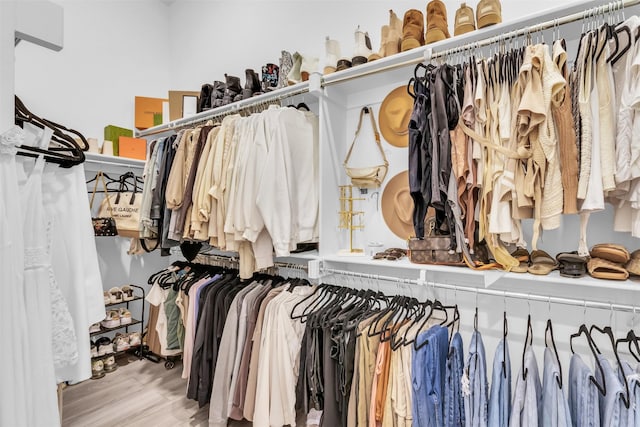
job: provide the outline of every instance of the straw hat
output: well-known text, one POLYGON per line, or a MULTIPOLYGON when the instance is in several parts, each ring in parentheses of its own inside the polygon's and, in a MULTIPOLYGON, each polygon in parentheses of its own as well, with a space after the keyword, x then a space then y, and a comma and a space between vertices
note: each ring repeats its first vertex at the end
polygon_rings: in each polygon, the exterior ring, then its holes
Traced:
POLYGON ((381 203, 382 214, 386 224, 393 233, 404 240, 415 234, 413 224, 413 213, 414 207, 413 200, 410 194, 408 171, 403 171, 389 180, 384 189, 382 194, 381 203))
POLYGON ((379 112, 379 123, 381 132, 386 141, 390 144, 399 147, 408 147, 408 127, 413 108, 413 100, 407 91, 406 86, 400 86, 389 93, 382 102, 379 112))

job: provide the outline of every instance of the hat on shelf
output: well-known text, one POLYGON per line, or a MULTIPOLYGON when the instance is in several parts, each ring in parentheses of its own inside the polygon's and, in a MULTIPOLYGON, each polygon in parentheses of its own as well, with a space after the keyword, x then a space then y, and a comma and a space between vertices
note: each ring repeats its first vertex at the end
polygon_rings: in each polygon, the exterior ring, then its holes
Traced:
POLYGON ((388 143, 397 147, 408 147, 408 127, 413 108, 413 100, 407 91, 406 86, 400 86, 389 93, 382 102, 379 112, 380 131, 388 143))
POLYGON ((381 208, 384 220, 387 225, 392 232, 403 240, 407 239, 415 234, 413 224, 413 214, 414 206, 409 187, 409 180, 408 171, 406 170, 394 176, 386 185, 383 191, 381 201, 381 208))

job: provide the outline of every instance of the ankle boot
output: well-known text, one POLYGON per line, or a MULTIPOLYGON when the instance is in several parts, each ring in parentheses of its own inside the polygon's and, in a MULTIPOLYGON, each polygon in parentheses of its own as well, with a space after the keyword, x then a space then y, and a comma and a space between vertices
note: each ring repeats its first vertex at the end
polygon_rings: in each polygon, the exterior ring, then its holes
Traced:
POLYGON ((213 88, 211 96, 211 102, 212 108, 216 108, 223 105, 223 101, 224 95, 226 88, 226 83, 219 81, 214 81, 213 88))
POLYGON ((256 93, 261 91, 261 86, 259 78, 257 74, 253 69, 245 69, 245 86, 242 92, 243 99, 247 99, 251 97, 256 93))
POLYGON ((305 55, 302 55, 302 58, 300 68, 300 74, 302 81, 307 81, 310 74, 318 71, 319 58, 305 55))
POLYGON ((352 65, 351 61, 347 58, 340 58, 337 63, 336 71, 341 71, 352 67, 352 65))
POLYGON ((431 0, 427 6, 427 20, 426 43, 428 44, 446 39, 450 37, 447 21, 447 13, 445 4, 440 0, 431 0))
POLYGON ((232 76, 225 74, 226 83, 226 87, 223 99, 223 105, 226 105, 234 101, 236 96, 241 95, 242 91, 240 82, 240 78, 232 76))
POLYGON ((389 24, 389 34, 384 48, 385 56, 390 56, 400 52, 402 39, 403 29, 403 22, 396 15, 393 10, 389 10, 390 15, 389 24))
POLYGON ((293 66, 293 60, 292 55, 288 51, 282 50, 281 53, 281 57, 279 61, 280 67, 279 65, 278 83, 277 87, 280 88, 284 87, 288 85, 288 79, 287 77, 291 70, 293 66))
POLYGON ((262 92, 265 92, 273 90, 278 87, 279 71, 279 67, 272 63, 268 63, 262 67, 262 75, 261 84, 262 92))
POLYGON ((475 22, 475 18, 474 13, 472 8, 466 5, 466 3, 462 3, 460 7, 456 12, 455 16, 454 35, 456 36, 470 32, 476 30, 475 22))
POLYGON ((327 35, 325 42, 325 48, 326 52, 325 65, 323 70, 323 74, 328 74, 336 71, 337 66, 337 62, 341 55, 339 41, 331 39, 327 35))
POLYGON ((354 35, 355 37, 355 45, 354 54, 352 58, 352 65, 354 66, 366 63, 368 58, 372 53, 371 43, 369 38, 368 33, 362 31, 358 25, 354 35))
POLYGON ((478 28, 483 28, 492 25, 497 24, 502 22, 501 9, 501 4, 499 0, 480 0, 476 8, 477 22, 478 28))
POLYGON ((293 61, 292 66, 287 76, 287 80, 289 85, 293 85, 302 81, 302 78, 300 69, 302 62, 302 56, 297 52, 295 52, 292 57, 293 61))
POLYGON ((403 33, 401 45, 401 50, 406 51, 424 45, 424 19, 421 11, 414 9, 410 9, 405 13, 403 23, 403 33))
POLYGON ((198 100, 197 113, 208 110, 212 108, 211 100, 211 96, 213 91, 213 85, 206 83, 202 85, 200 95, 198 100))
POLYGON ((388 55, 385 54, 385 48, 388 41, 389 33, 390 29, 388 25, 381 26, 381 31, 380 50, 371 54, 368 58, 368 62, 383 58, 388 55))

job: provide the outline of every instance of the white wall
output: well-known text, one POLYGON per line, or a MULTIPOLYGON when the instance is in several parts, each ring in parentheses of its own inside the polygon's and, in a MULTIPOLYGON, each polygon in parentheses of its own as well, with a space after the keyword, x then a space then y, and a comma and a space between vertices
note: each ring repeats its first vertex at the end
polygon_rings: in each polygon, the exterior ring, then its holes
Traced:
POLYGON ((132 128, 134 113, 134 96, 166 97, 166 92, 169 85, 169 71, 168 67, 169 15, 167 6, 163 2, 149 0, 131 1, 63 1, 56 2, 64 7, 64 48, 58 53, 24 42, 16 46, 16 93, 32 112, 80 131, 87 137, 96 137, 102 140, 104 127, 109 124, 132 128))

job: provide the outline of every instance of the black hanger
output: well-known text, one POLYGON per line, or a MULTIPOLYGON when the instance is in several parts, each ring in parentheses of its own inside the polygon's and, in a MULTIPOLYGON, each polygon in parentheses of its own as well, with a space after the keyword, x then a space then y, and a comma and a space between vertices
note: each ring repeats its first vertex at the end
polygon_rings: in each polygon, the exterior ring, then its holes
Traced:
POLYGON ((573 339, 578 337, 583 334, 584 334, 587 341, 589 347, 595 360, 596 365, 600 372, 603 380, 602 384, 599 383, 593 375, 590 375, 590 381, 595 385, 598 390, 603 396, 606 395, 606 381, 604 376, 604 372, 598 357, 597 357, 600 353, 588 329, 585 324, 581 324, 578 331, 570 336, 570 348, 572 353, 575 354, 572 344, 573 343, 573 339))
POLYGON ((625 338, 620 338, 616 340, 615 344, 616 350, 620 343, 628 343, 629 352, 633 356, 636 361, 640 362, 640 347, 638 344, 638 338, 633 330, 629 330, 625 338), (635 352, 633 351, 635 347, 635 352), (632 344, 634 345, 632 348, 632 344))
POLYGON ((556 358, 556 361, 558 365, 559 370, 559 374, 556 378, 557 383, 560 389, 562 389, 563 385, 562 368, 557 349, 553 333, 553 328, 551 319, 548 319, 545 330, 545 346, 549 348, 548 339, 550 339, 553 351, 556 358))
POLYGON ((531 320, 531 316, 529 313, 527 320, 527 331, 523 348, 522 357, 522 369, 523 381, 527 381, 526 380, 528 373, 528 368, 525 368, 525 356, 527 348, 532 345, 533 341, 533 333, 531 320))
MULTIPOLYGON (((591 333, 594 329, 599 332, 606 335, 609 338, 618 366, 622 367, 621 361, 618 353, 612 328, 608 326, 601 328, 596 325, 592 325, 589 332, 591 333)), ((626 375, 621 375, 624 381, 625 387, 625 395, 621 398, 623 403, 628 410, 630 406, 630 394, 629 387, 626 375)), ((602 375, 604 380, 604 375, 602 375)))
POLYGON ((507 376, 506 357, 508 355, 506 354, 507 348, 507 344, 508 326, 506 309, 503 313, 503 354, 502 365, 503 375, 506 380, 507 376))
POLYGON ((445 315, 445 322, 447 321, 448 315, 446 310, 442 304, 438 300, 434 300, 432 307, 432 310, 418 330, 416 337, 413 341, 414 349, 417 351, 429 342, 426 340, 418 345, 417 337, 429 318, 433 315, 433 310, 438 309, 443 311, 445 315))

